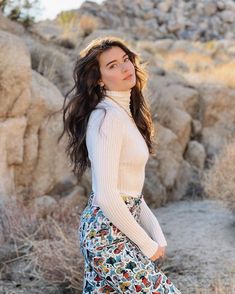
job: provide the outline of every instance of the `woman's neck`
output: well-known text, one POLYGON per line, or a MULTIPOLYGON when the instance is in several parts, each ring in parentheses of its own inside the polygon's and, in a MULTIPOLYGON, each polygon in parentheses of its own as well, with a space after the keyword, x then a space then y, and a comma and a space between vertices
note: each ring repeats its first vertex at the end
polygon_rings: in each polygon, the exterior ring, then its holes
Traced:
POLYGON ((122 106, 129 114, 131 117, 130 105, 131 89, 130 90, 124 91, 118 91, 106 90, 105 98, 113 100, 122 106))

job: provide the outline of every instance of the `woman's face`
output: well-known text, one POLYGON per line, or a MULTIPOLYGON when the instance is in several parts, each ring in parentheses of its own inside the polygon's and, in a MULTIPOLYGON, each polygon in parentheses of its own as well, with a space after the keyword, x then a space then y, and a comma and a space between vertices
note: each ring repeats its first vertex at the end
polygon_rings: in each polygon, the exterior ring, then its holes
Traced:
POLYGON ((99 57, 99 63, 100 67, 101 77, 100 81, 102 86, 104 85, 105 89, 115 91, 126 91, 130 89, 135 86, 136 82, 136 78, 135 69, 133 64, 130 60, 126 52, 121 49, 119 46, 114 46, 109 49, 103 52, 99 57), (132 75, 127 79, 125 77, 132 75))

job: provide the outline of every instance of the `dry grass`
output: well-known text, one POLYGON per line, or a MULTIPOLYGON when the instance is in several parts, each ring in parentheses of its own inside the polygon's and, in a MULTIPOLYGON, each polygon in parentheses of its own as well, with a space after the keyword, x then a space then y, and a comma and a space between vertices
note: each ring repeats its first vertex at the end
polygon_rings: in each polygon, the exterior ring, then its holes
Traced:
POLYGON ((202 83, 214 83, 222 85, 226 87, 235 88, 235 60, 228 56, 225 52, 221 52, 220 56, 221 60, 214 58, 213 55, 207 54, 203 54, 199 52, 188 52, 182 49, 178 49, 170 52, 163 52, 159 55, 161 55, 164 61, 161 65, 164 69, 168 70, 172 70, 178 72, 184 76, 188 80, 193 83, 197 84, 202 83))
POLYGON ((206 55, 203 55, 197 52, 192 52, 190 53, 183 50, 178 49, 171 52, 165 56, 165 68, 168 69, 174 69, 178 61, 182 62, 186 65, 190 72, 196 72, 200 71, 200 73, 204 70, 209 68, 209 67, 213 66, 213 61, 211 57, 206 55))
POLYGON ((49 47, 47 48, 40 45, 37 45, 31 48, 31 54, 32 68, 42 75, 55 84, 57 84, 58 80, 62 78, 61 76, 64 73, 63 68, 66 67, 66 63, 68 62, 68 58, 63 54, 49 47))
POLYGON ((30 50, 31 56, 32 68, 40 74, 46 78, 58 87, 62 94, 65 94, 71 85, 71 80, 72 64, 68 56, 59 51, 52 47, 46 47, 42 45, 36 43, 30 50))
MULTIPOLYGON (((0 246, 9 244, 13 242, 17 251, 19 251, 18 257, 13 259, 23 263, 22 264, 26 266, 22 270, 26 272, 30 267, 30 277, 34 276, 35 280, 40 281, 44 281, 48 284, 57 286, 60 289, 64 289, 62 293, 81 293, 83 276, 83 258, 80 256, 77 239, 77 230, 79 223, 80 206, 78 209, 75 205, 70 205, 66 207, 60 204, 52 211, 43 217, 37 214, 33 206, 25 206, 22 201, 12 198, 0 212, 0 222, 4 238, 1 242, 0 246), (24 248, 24 253, 22 256, 21 248, 24 248), (65 289, 70 289, 72 292, 67 292, 65 289)), ((233 293, 235 287, 233 282, 226 281, 230 286, 223 285, 225 281, 221 281, 215 278, 215 281, 210 289, 203 288, 199 286, 195 288, 196 294, 214 293, 221 294, 233 293)), ((7 260, 8 266, 13 260, 7 260)), ((1 272, 4 267, 1 266, 1 272)))
POLYGON ((71 229, 69 225, 65 225, 61 226, 61 224, 57 223, 53 218, 49 218, 43 227, 45 235, 51 236, 42 240, 34 240, 33 244, 34 252, 32 256, 34 261, 35 267, 39 269, 38 273, 38 277, 42 278, 55 285, 61 286, 77 290, 81 290, 81 284, 83 277, 83 271, 81 270, 83 266, 83 261, 81 257, 79 257, 78 251, 79 251, 77 238, 76 233, 76 229, 71 229))
MULTIPOLYGON (((74 291, 81 291, 83 276, 83 259, 80 253, 77 232, 79 224, 79 215, 77 207, 66 209, 58 205, 56 209, 43 218, 37 214, 33 207, 27 207, 20 201, 13 198, 1 209, 0 220, 2 237, 1 245, 6 245, 14 243, 16 251, 19 251, 18 257, 18 261, 26 264, 25 269, 31 267, 30 275, 37 281, 44 281, 49 284, 65 289, 71 289, 74 291), (24 255, 21 251, 21 248, 24 248, 24 255)), ((12 260, 7 260, 8 268, 12 260)), ((1 265, 1 272, 4 268, 4 265, 1 265)), ((22 274, 24 274, 24 268, 22 268, 22 274)), ((16 260, 15 257, 12 262, 16 260)))
POLYGON ((82 15, 79 21, 79 27, 81 30, 83 36, 86 36, 90 34, 94 31, 98 29, 99 25, 99 19, 92 16, 84 14, 85 15, 82 15))
POLYGON ((221 278, 219 277, 214 279, 213 286, 210 282, 210 287, 208 288, 206 288, 198 286, 195 287, 195 294, 211 294, 209 293, 218 294, 230 294, 235 293, 235 286, 234 275, 230 274, 232 275, 225 281, 221 278))
POLYGON ((214 83, 231 88, 235 88, 235 62, 231 61, 223 64, 219 64, 204 70, 202 70, 199 72, 193 72, 184 74, 185 78, 186 78, 192 82, 198 83, 203 82, 210 83, 214 83))
POLYGON ((223 200, 226 206, 235 211, 235 139, 229 143, 225 144, 223 150, 219 154, 215 156, 213 166, 209 170, 204 173, 203 184, 205 191, 210 198, 216 199, 223 200))
POLYGON ((62 27, 63 31, 62 38, 66 38, 65 39, 70 37, 73 30, 77 27, 78 19, 77 13, 73 11, 62 11, 57 17, 56 19, 59 25, 62 27))

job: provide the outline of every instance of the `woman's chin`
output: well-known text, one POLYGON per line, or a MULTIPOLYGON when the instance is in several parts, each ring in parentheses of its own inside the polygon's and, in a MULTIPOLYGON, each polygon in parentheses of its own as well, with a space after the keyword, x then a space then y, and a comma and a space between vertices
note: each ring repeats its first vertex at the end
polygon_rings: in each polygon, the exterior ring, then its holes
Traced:
POLYGON ((130 88, 134 87, 136 85, 136 81, 134 78, 133 80, 129 80, 125 82, 129 82, 127 83, 130 88))

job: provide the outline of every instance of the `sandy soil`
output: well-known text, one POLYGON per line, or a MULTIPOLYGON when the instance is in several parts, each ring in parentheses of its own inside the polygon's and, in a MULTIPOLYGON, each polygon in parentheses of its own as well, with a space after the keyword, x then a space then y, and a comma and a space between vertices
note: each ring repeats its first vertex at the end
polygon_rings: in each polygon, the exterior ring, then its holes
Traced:
POLYGON ((166 251, 166 258, 161 265, 161 269, 174 283, 184 294, 203 293, 218 293, 215 290, 216 283, 225 286, 222 288, 230 289, 220 293, 235 293, 235 217, 229 210, 224 207, 220 201, 207 199, 201 200, 186 200, 168 203, 164 206, 154 210, 154 212, 160 223, 168 244, 166 251), (198 292, 200 286, 207 290, 205 292, 198 292))
MULTIPOLYGON (((168 203, 164 206, 157 209, 153 210, 158 219, 166 238, 168 245, 166 249, 166 258, 160 266, 161 270, 173 281, 177 288, 181 290, 182 294, 235 294, 235 217, 229 210, 222 206, 222 202, 205 199, 195 200, 186 199, 184 200, 168 203), (224 290, 219 292, 216 289, 219 283, 222 285, 224 290), (205 291, 199 291, 199 287, 204 287, 205 291)), ((23 294, 64 294, 63 289, 59 290, 45 285, 35 287, 29 280, 26 284, 22 280, 21 287, 17 288, 17 283, 2 281, 2 283, 0 278, 0 294, 8 294, 12 293, 23 294)))

